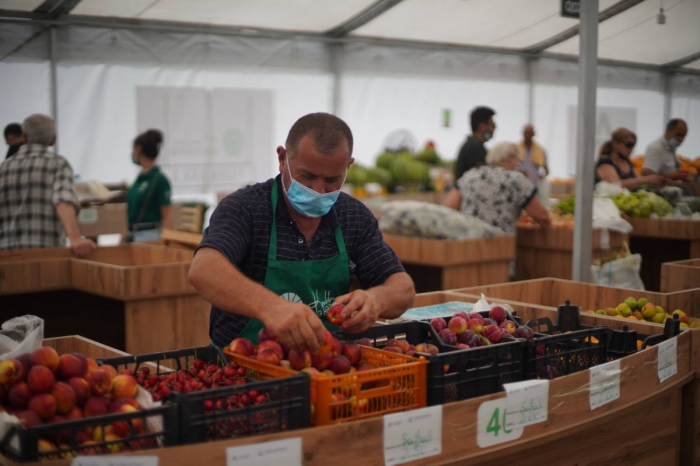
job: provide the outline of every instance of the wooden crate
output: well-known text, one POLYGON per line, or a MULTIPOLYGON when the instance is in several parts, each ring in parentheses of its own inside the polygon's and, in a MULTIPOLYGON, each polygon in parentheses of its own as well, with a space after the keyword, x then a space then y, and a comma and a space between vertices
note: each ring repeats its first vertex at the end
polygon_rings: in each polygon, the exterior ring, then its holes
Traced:
POLYGON ((171 229, 163 229, 161 232, 160 243, 171 248, 185 249, 186 250, 193 251, 201 242, 203 237, 202 233, 189 232, 171 229))
POLYGON ((675 220, 628 218, 633 227, 630 237, 630 248, 633 252, 642 254, 642 264, 641 277, 647 289, 657 291, 661 289, 661 269, 662 263, 692 259, 700 259, 700 220, 675 220))
POLYGON ((204 206, 202 205, 187 206, 183 204, 173 204, 172 211, 173 225, 174 229, 179 230, 201 233, 205 211, 204 206))
POLYGON ((384 240, 395 252, 415 282, 417 291, 422 292, 451 289, 463 286, 503 282, 509 280, 509 264, 515 257, 515 236, 505 236, 468 240, 440 240, 384 234, 384 240))
POLYGON ((692 259, 694 260, 679 261, 666 263, 662 265, 661 276, 661 291, 666 293, 671 292, 700 288, 700 259, 692 259))
MULTIPOLYGON (((562 228, 544 228, 537 226, 518 226, 517 239, 516 279, 525 280, 549 277, 554 278, 571 279, 572 275, 574 233, 572 229, 562 228)), ((625 249, 625 244, 629 242, 629 236, 618 232, 609 231, 593 230, 592 245, 592 259, 601 259, 622 253, 625 249)))
MULTIPOLYGON (((410 464, 465 464, 482 465, 515 463, 525 466, 539 466, 543 464, 571 464, 573 458, 579 464, 620 464, 627 463, 644 465, 691 464, 684 448, 692 447, 682 440, 683 394, 693 377, 690 368, 690 332, 683 332, 678 338, 678 373, 662 384, 658 382, 657 368, 658 348, 650 348, 621 360, 621 398, 592 411, 589 407, 589 372, 585 371, 551 380, 549 390, 550 396, 547 422, 525 427, 522 436, 516 440, 485 448, 477 444, 478 411, 481 403, 505 397, 503 392, 446 405, 442 413, 442 453, 410 464), (631 425, 635 426, 632 434, 619 435, 629 431, 631 425)), ((372 418, 360 421, 243 439, 205 443, 123 454, 127 456, 159 456, 159 463, 171 466, 222 463, 228 447, 300 437, 302 441, 302 462, 308 466, 345 462, 357 462, 357 452, 361 451, 363 464, 384 464, 383 418, 372 418)), ((69 466, 72 460, 61 460, 49 463, 56 466, 69 466)), ((1 464, 13 464, 3 459, 1 464)))
POLYGON ((57 351, 59 355, 75 352, 80 353, 87 357, 94 359, 103 359, 117 357, 128 356, 129 354, 124 352, 78 335, 43 339, 43 345, 51 347, 57 351))

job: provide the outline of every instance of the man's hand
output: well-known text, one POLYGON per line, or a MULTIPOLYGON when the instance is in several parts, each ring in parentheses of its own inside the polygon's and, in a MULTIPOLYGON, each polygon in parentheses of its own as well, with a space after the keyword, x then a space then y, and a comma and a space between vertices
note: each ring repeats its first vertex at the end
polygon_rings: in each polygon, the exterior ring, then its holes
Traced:
POLYGON ((681 171, 676 171, 669 173, 665 176, 669 179, 675 181, 687 181, 689 178, 689 174, 685 172, 681 171))
POLYGON ((313 310, 303 304, 284 301, 280 298, 281 304, 262 313, 263 322, 266 327, 279 337, 282 342, 291 349, 302 352, 307 349, 313 353, 319 350, 325 339, 324 332, 325 328, 313 310))
POLYGON ((75 254, 81 257, 85 256, 96 250, 97 248, 96 244, 92 240, 83 238, 79 238, 74 241, 71 241, 71 248, 75 254))
POLYGON ((342 325, 342 330, 348 333, 360 333, 370 328, 380 316, 384 309, 383 305, 378 298, 376 292, 372 290, 367 291, 359 289, 347 294, 336 298, 334 304, 346 304, 341 314, 346 320, 342 325))

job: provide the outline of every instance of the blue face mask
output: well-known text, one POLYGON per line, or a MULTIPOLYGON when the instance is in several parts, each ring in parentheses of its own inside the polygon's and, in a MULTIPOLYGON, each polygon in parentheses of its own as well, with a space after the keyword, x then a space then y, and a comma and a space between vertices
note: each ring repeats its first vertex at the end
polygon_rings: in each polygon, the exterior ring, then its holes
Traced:
MULTIPOLYGON (((288 157, 287 159, 287 167, 291 181, 289 188, 286 191, 287 198, 294 209, 299 213, 307 217, 315 218, 323 216, 327 214, 336 202, 340 193, 340 188, 339 190, 324 194, 319 193, 297 182, 292 176, 290 171, 288 157)), ((345 180, 344 176, 343 185, 345 180)))

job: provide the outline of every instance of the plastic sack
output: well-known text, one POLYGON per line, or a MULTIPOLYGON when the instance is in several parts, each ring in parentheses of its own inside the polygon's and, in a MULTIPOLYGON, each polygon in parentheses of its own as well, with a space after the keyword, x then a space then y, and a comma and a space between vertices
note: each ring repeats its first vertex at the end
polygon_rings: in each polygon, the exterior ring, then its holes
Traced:
POLYGON ((591 267, 593 283, 599 285, 639 290, 645 290, 640 274, 642 258, 640 254, 633 254, 623 258, 617 259, 598 266, 594 265, 591 267))
POLYGON ((0 360, 16 357, 23 354, 32 352, 43 345, 44 329, 44 322, 41 318, 31 315, 24 315, 26 316, 16 317, 3 323, 0 329, 0 360))
POLYGON ((492 309, 492 306, 488 303, 484 294, 482 293, 480 298, 474 306, 474 312, 478 312, 489 311, 492 309))
POLYGON ((386 233, 398 235, 438 239, 472 239, 504 235, 503 231, 475 217, 468 215, 447 207, 418 201, 392 201, 381 206, 382 214, 379 223, 380 229, 386 233))
POLYGON ((615 183, 609 183, 605 181, 599 181, 595 186, 594 195, 598 197, 613 197, 621 193, 629 197, 630 191, 623 187, 619 184, 615 183))
POLYGON ((622 218, 619 209, 611 198, 596 197, 593 201, 593 229, 604 229, 616 231, 626 234, 630 233, 633 229, 631 224, 622 218))

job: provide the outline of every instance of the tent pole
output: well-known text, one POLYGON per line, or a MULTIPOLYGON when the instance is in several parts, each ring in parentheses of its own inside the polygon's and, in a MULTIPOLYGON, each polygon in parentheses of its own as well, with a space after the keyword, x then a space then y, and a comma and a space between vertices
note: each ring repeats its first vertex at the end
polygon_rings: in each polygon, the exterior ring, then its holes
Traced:
POLYGON ((525 63, 526 77, 528 89, 528 100, 527 104, 528 108, 528 124, 534 124, 534 85, 533 80, 532 71, 534 60, 533 58, 526 58, 525 63))
MULTIPOLYGON (((55 123, 56 129, 56 133, 58 136, 58 108, 57 85, 57 26, 51 26, 49 32, 49 46, 50 68, 50 89, 51 109, 52 117, 55 123)), ((55 153, 59 153, 59 144, 58 139, 54 146, 55 153)))
POLYGON ((663 74, 664 94, 664 112, 663 110, 664 119, 663 123, 664 125, 671 119, 672 103, 672 72, 667 72, 663 74))
POLYGON ((572 274, 572 280, 586 282, 590 281, 592 254, 592 217, 594 168, 596 105, 597 79, 598 15, 599 0, 587 0, 580 3, 580 40, 578 98, 577 154, 576 172, 574 244, 572 274))
POLYGON ((343 45, 339 43, 332 43, 328 45, 330 61, 330 70, 332 74, 332 113, 337 116, 339 116, 341 111, 341 83, 342 65, 343 45))

